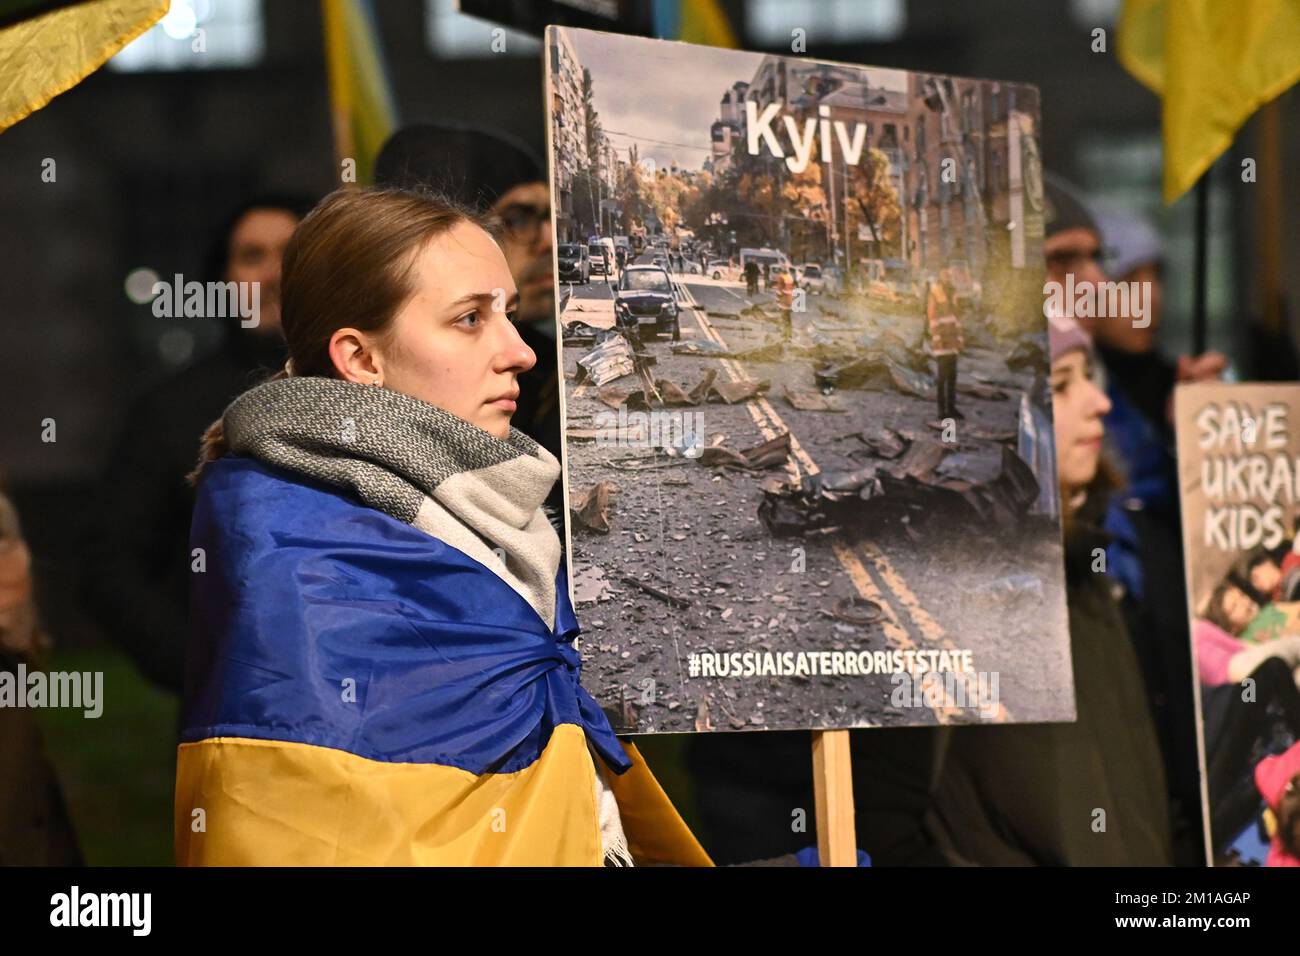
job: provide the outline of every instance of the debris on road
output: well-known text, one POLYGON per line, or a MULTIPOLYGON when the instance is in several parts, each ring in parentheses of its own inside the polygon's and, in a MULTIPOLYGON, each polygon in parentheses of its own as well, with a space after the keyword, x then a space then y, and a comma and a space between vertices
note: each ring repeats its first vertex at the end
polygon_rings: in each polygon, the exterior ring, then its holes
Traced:
POLYGON ((887 459, 895 459, 907 449, 908 441, 899 432, 886 426, 877 426, 859 433, 858 437, 879 457, 887 459))
POLYGON ((810 389, 799 389, 786 386, 783 390, 784 399, 794 408, 803 411, 845 412, 845 406, 837 397, 825 395, 818 391, 810 389))
POLYGON ((727 448, 716 442, 702 449, 699 462, 707 467, 720 467, 748 471, 762 470, 782 465, 788 457, 791 445, 791 437, 789 432, 783 432, 770 440, 739 452, 727 448))
POLYGON ((943 459, 948 450, 949 446, 944 443, 927 438, 917 438, 911 442, 906 451, 897 462, 891 466, 890 473, 900 478, 907 477, 926 482, 943 459))
POLYGON ((946 456, 933 470, 939 477, 956 479, 974 484, 983 484, 996 480, 1001 470, 1001 449, 994 445, 980 445, 970 450, 956 451, 946 456))
POLYGON ((746 381, 713 383, 708 391, 710 396, 716 395, 728 404, 736 404, 748 400, 768 391, 771 383, 767 380, 751 381, 746 381))
POLYGON ((595 603, 606 598, 609 587, 609 583, 600 567, 593 565, 586 565, 575 568, 573 580, 574 605, 581 605, 595 603))
POLYGON ((1013 526, 1038 497, 1038 484, 1030 468, 1006 445, 989 444, 970 450, 955 451, 949 445, 926 438, 916 438, 899 459, 875 462, 849 472, 824 472, 803 478, 798 484, 764 485, 758 516, 775 536, 825 533, 846 526, 868 530, 907 514, 910 508, 948 528, 956 520, 1013 526))
POLYGON ((570 509, 579 526, 586 530, 608 535, 610 529, 609 516, 610 497, 619 490, 616 484, 606 481, 601 481, 577 496, 570 509))
POLYGON ((884 352, 870 350, 846 361, 827 360, 815 372, 816 385, 822 389, 842 388, 875 390, 880 391, 893 389, 923 399, 930 400, 934 398, 934 389, 928 377, 892 359, 884 352))
POLYGON ((744 450, 740 453, 750 464, 752 468, 757 469, 767 468, 783 464, 786 460, 789 454, 791 446, 791 436, 789 432, 783 432, 769 440, 744 450))
POLYGON ((622 580, 663 601, 682 609, 692 608, 693 604, 690 600, 679 597, 641 580, 632 575, 623 575, 622 580))
POLYGON ((577 360, 580 370, 576 383, 580 385, 583 380, 588 380, 598 388, 633 372, 635 368, 631 346, 623 335, 616 333, 609 334, 602 342, 585 355, 577 360))
POLYGON ((600 389, 597 393, 597 398, 611 408, 625 407, 630 410, 648 410, 652 408, 652 401, 657 405, 667 407, 697 406, 714 400, 733 405, 747 401, 770 390, 769 380, 717 381, 717 370, 708 370, 702 379, 688 391, 675 382, 663 378, 654 380, 655 391, 648 400, 645 389, 627 389, 614 386, 600 389))
POLYGON ((582 321, 577 321, 564 326, 562 338, 562 344, 566 346, 578 346, 588 344, 594 344, 598 336, 607 329, 600 326, 592 325, 582 321))
POLYGON ((882 606, 878 602, 856 595, 839 599, 830 612, 825 612, 828 616, 845 623, 855 625, 865 625, 873 623, 880 619, 883 613, 882 606))

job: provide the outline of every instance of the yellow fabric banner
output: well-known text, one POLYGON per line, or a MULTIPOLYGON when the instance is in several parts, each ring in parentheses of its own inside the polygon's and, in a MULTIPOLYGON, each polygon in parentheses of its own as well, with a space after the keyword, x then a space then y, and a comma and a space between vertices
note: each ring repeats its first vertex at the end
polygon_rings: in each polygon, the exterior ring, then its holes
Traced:
POLYGON ((1164 199, 1169 204, 1185 193, 1229 146, 1240 127, 1260 107, 1300 80, 1300 0, 1245 0, 1229 3, 1218 0, 1126 0, 1119 25, 1117 53, 1126 69, 1163 99, 1164 199))
POLYGON ((679 37, 682 41, 735 49, 738 45, 736 36, 725 13, 716 0, 681 0, 679 37))
POLYGON ((374 162, 382 145, 396 126, 396 111, 389 87, 374 21, 370 10, 357 0, 322 0, 323 27, 337 160, 355 160, 357 183, 363 185, 371 183, 374 162))
POLYGON ((164 16, 170 5, 169 0, 90 0, 26 19, 0 30, 0 133, 7 129, 77 84, 164 16))
MULTIPOLYGON (((596 770, 582 730, 573 724, 559 725, 538 761, 515 773, 474 774, 451 766, 372 760, 336 749, 287 741, 223 737, 182 744, 178 750, 174 824, 176 863, 182 866, 601 866, 603 854, 593 783, 596 770)), ((623 776, 609 774, 629 848, 638 865, 712 866, 712 861, 683 822, 634 746, 623 744, 634 764, 623 776)))

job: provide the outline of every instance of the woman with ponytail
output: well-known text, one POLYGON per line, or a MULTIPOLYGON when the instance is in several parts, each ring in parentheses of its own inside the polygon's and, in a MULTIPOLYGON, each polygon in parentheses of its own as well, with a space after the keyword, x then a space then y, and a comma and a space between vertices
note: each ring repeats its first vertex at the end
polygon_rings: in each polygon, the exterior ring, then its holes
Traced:
POLYGON ((511 425, 519 379, 537 360, 512 324, 517 292, 501 249, 476 215, 429 195, 399 190, 344 190, 329 196, 303 221, 284 253, 281 319, 290 358, 284 371, 236 399, 203 437, 193 529, 193 620, 175 805, 177 862, 194 865, 593 865, 630 862, 710 864, 633 747, 618 742, 604 714, 579 683, 578 627, 569 599, 558 536, 541 506, 561 470, 555 457, 511 425))

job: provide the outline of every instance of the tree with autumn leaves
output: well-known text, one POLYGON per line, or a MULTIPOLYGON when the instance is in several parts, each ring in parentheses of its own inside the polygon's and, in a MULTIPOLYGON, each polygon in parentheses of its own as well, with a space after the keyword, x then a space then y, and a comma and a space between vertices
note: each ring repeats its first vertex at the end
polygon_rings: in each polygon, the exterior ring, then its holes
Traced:
POLYGON ((847 223, 851 237, 857 236, 859 225, 865 225, 879 249, 885 249, 900 240, 901 210, 898 194, 890 175, 889 161, 885 153, 875 148, 866 151, 860 163, 848 168, 849 200, 845 207, 847 223))
POLYGON ((837 218, 838 242, 843 243, 843 229, 850 229, 850 246, 862 227, 876 242, 876 249, 886 249, 900 237, 901 206, 885 152, 875 148, 864 151, 860 164, 838 168, 833 191, 827 189, 826 166, 813 162, 796 174, 775 163, 751 164, 710 182, 696 202, 686 208, 688 225, 699 231, 714 213, 721 214, 736 232, 740 246, 784 247, 796 261, 822 260, 830 251, 830 192, 844 215, 837 218))

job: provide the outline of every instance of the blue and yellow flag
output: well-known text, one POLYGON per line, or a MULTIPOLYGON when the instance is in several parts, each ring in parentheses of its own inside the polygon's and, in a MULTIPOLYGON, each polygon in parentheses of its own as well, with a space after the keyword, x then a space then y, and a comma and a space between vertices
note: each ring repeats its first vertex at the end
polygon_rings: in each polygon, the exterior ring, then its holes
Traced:
POLYGON ((48 103, 54 97, 72 88, 165 15, 171 0, 89 0, 77 3, 50 3, 43 0, 10 0, 0 3, 0 123, 0 133, 48 103))
POLYGON ((1163 100, 1164 198, 1168 204, 1186 192, 1230 145, 1238 129, 1259 108, 1300 80, 1300 3, 1295 0, 1245 0, 1231 3, 1220 0, 1126 0, 1119 26, 1117 51, 1122 65, 1163 100))
POLYGON ((718 0, 656 0, 654 7, 654 25, 656 35, 662 38, 733 49, 738 46, 736 35, 727 15, 718 0))
POLYGON ((382 145, 397 125, 397 116, 370 0, 322 0, 324 36, 336 154, 338 161, 355 160, 358 184, 369 184, 372 180, 374 162, 382 145))
POLYGON ((630 852, 637 863, 711 864, 634 748, 619 742, 597 704, 579 683, 578 630, 562 568, 553 630, 513 587, 459 550, 326 486, 286 478, 284 473, 248 458, 228 457, 206 467, 194 514, 191 543, 204 551, 207 566, 193 576, 191 641, 175 799, 176 858, 179 865, 600 865, 604 855, 597 806, 594 756, 606 765, 630 852))

